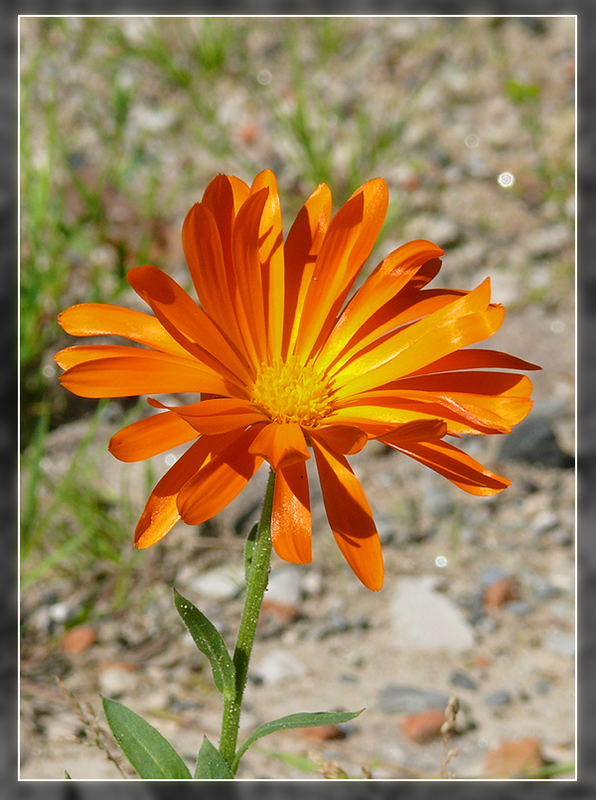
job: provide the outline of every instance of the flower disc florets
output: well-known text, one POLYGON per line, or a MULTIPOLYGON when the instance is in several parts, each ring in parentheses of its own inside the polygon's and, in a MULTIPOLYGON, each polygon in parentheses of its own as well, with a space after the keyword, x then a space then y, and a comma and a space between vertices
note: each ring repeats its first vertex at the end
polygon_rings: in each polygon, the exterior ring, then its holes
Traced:
POLYGON ((251 402, 263 410, 273 422, 293 422, 310 427, 314 427, 333 410, 332 392, 328 381, 309 364, 303 364, 293 357, 283 362, 261 365, 251 391, 251 402))

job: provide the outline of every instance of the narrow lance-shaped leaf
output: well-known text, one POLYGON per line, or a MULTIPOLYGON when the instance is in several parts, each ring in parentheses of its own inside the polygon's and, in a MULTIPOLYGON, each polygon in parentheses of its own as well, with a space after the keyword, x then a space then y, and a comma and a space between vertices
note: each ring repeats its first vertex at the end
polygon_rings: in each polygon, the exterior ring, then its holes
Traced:
POLYGON ((263 737, 279 730, 304 727, 309 727, 346 722, 358 716, 364 709, 354 712, 301 712, 285 716, 258 726, 252 734, 245 741, 237 751, 232 767, 235 773, 241 757, 251 744, 263 737))
POLYGON ((194 777, 196 779, 233 779, 234 776, 229 765, 220 753, 209 740, 205 735, 199 752, 194 777))
POLYGON ((188 600, 174 589, 175 606, 199 650, 207 656, 211 665, 214 681, 218 690, 227 699, 233 698, 235 694, 235 668, 221 635, 207 617, 201 612, 188 600))
POLYGON ((181 758, 167 740, 152 726, 137 714, 118 702, 107 698, 102 698, 104 712, 110 728, 117 742, 132 765, 142 779, 191 779, 190 772, 181 758))

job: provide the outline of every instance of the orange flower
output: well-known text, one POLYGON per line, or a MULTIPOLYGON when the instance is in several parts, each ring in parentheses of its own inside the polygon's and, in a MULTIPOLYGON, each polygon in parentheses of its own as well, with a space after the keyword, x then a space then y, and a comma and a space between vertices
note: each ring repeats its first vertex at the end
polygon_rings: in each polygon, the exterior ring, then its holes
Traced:
POLYGON ((69 308, 58 317, 63 328, 74 336, 117 335, 143 347, 115 345, 74 346, 57 353, 56 360, 65 370, 61 383, 78 396, 100 398, 166 393, 194 393, 198 402, 169 407, 149 397, 147 401, 161 412, 127 426, 113 436, 108 449, 121 461, 140 461, 187 442, 195 442, 154 487, 135 531, 135 545, 143 549, 162 539, 179 519, 196 526, 216 514, 238 495, 266 459, 276 473, 272 526, 273 548, 282 559, 303 564, 311 560, 311 521, 306 461, 314 451, 329 523, 340 550, 360 580, 373 591, 382 588, 383 577, 382 553, 370 506, 346 456, 359 451, 372 438, 423 463, 472 495, 492 495, 510 484, 443 439, 447 435, 506 433, 529 413, 531 388, 529 378, 509 371, 538 368, 501 351, 462 348, 485 339, 500 328, 504 307, 491 303, 488 278, 472 291, 424 288, 440 269, 441 248, 419 239, 390 252, 348 300, 351 289, 379 234, 387 210, 388 190, 383 179, 370 179, 331 217, 331 193, 325 184, 319 185, 301 209, 284 242, 276 177, 265 169, 250 186, 234 176, 217 175, 187 215, 182 232, 184 250, 200 306, 169 276, 153 266, 139 266, 127 273, 130 284, 153 311, 152 315, 111 305, 86 303, 69 308))

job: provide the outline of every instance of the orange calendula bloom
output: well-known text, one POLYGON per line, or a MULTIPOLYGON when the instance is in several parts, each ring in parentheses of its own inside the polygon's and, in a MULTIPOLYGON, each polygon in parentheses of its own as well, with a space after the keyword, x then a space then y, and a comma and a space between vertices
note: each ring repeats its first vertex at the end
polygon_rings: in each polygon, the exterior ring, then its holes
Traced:
POLYGON ((105 304, 85 303, 66 309, 58 318, 65 331, 75 336, 116 335, 141 346, 97 345, 68 347, 56 355, 63 385, 78 396, 99 398, 186 392, 196 395, 189 405, 166 406, 152 397, 147 402, 159 412, 123 428, 113 436, 108 449, 121 461, 140 461, 188 442, 194 442, 154 487, 135 531, 135 546, 146 549, 164 537, 178 520, 198 526, 234 500, 266 459, 276 473, 272 522, 272 546, 282 559, 305 564, 311 560, 311 518, 306 462, 314 452, 329 524, 340 550, 359 579, 370 589, 379 590, 384 580, 381 547, 369 503, 345 456, 358 452, 372 438, 426 465, 472 495, 493 495, 510 484, 444 439, 445 435, 506 433, 530 412, 530 379, 513 371, 538 368, 504 352, 467 347, 492 335, 503 322, 504 307, 491 303, 489 278, 472 291, 425 288, 439 270, 443 251, 430 241, 414 240, 391 252, 347 299, 381 229, 388 203, 387 183, 377 177, 367 182, 331 217, 331 193, 325 184, 319 185, 301 209, 284 242, 276 176, 266 169, 249 186, 235 176, 217 175, 185 218, 182 232, 183 246, 199 304, 165 273, 152 266, 139 266, 127 273, 130 284, 151 309, 153 315, 105 304))

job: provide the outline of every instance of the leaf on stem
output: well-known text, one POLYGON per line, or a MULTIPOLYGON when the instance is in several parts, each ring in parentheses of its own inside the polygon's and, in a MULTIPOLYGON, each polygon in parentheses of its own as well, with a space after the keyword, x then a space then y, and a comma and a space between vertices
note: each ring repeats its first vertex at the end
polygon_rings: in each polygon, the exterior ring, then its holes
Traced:
POLYGON ((137 714, 118 702, 102 697, 104 712, 110 728, 121 749, 142 779, 191 779, 190 772, 181 758, 166 739, 152 726, 137 714))
POLYGON ((238 750, 231 768, 235 772, 241 757, 251 744, 263 737, 279 730, 304 727, 309 727, 346 722, 358 716, 364 709, 354 712, 301 712, 285 716, 258 726, 252 734, 245 741, 238 750))
POLYGON ((234 777, 229 765, 220 753, 209 740, 205 735, 199 752, 194 777, 196 779, 233 779, 234 777))
POLYGON ((174 589, 174 597, 176 608, 199 650, 207 656, 210 662, 216 687, 221 694, 227 699, 232 699, 235 694, 236 683, 235 668, 221 635, 205 615, 196 608, 193 604, 174 589))

